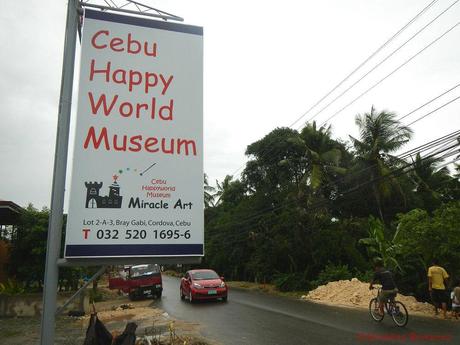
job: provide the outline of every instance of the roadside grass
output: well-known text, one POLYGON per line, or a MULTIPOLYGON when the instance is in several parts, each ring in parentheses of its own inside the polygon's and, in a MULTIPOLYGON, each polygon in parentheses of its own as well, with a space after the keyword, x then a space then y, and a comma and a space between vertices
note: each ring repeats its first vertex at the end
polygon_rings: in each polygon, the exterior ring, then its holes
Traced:
MULTIPOLYGON (((296 291, 284 292, 280 291, 272 284, 267 284, 269 283, 264 284, 251 282, 241 281, 225 281, 227 285, 231 288, 243 289, 252 291, 256 291, 278 296, 300 299, 302 295, 306 295, 308 291, 296 291)), ((168 270, 161 273, 168 276, 176 277, 180 278, 184 274, 171 270, 168 270)))
POLYGON ((226 281, 226 284, 231 288, 243 289, 253 291, 257 291, 273 295, 292 298, 297 298, 298 300, 301 296, 307 293, 304 291, 296 291, 284 292, 280 291, 272 284, 265 284, 249 282, 241 281, 226 281))
POLYGON ((176 277, 179 278, 183 276, 185 274, 182 274, 182 273, 171 270, 167 270, 161 273, 168 276, 176 277))
POLYGON ((2 335, 3 339, 11 337, 14 337, 22 334, 24 332, 20 330, 10 329, 5 329, 7 330, 2 330, 2 335))

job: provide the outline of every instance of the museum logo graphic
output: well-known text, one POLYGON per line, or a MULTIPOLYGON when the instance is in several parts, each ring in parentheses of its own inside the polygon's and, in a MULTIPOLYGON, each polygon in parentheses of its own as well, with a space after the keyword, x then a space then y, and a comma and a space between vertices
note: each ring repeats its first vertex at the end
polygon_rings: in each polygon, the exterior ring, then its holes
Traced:
POLYGON ((86 203, 85 208, 121 208, 122 204, 122 198, 123 198, 120 194, 120 187, 117 182, 118 176, 114 174, 113 179, 113 183, 109 187, 109 195, 103 196, 100 195, 100 190, 104 184, 101 182, 84 182, 87 189, 86 203))

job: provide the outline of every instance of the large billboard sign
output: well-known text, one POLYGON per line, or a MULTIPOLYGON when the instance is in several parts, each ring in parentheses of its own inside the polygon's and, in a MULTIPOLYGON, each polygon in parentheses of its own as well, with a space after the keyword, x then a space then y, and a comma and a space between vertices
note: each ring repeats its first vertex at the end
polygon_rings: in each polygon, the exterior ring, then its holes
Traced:
POLYGON ((86 10, 83 27, 79 89, 65 250, 65 258, 124 257, 151 257, 200 256, 204 255, 203 182, 203 94, 203 31, 199 27, 86 10))

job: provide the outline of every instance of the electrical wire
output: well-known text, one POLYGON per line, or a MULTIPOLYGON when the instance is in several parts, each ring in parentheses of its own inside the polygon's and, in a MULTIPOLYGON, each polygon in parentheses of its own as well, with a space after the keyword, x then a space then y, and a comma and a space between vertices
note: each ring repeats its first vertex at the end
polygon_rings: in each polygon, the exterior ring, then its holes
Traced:
POLYGON ((460 161, 460 156, 451 161, 443 164, 444 165, 440 165, 438 168, 438 170, 443 168, 449 165, 458 162, 456 161, 460 161))
POLYGON ((411 61, 419 55, 441 39, 453 30, 460 25, 460 22, 458 22, 455 24, 446 31, 431 42, 422 49, 418 51, 418 52, 403 63, 372 86, 355 98, 353 100, 337 111, 322 123, 321 126, 322 126, 340 113, 354 103, 388 78, 405 66, 411 61))
POLYGON ((322 108, 313 116, 306 121, 309 122, 315 118, 331 105, 334 103, 360 82, 371 73, 374 71, 390 58, 401 49, 405 46, 417 36, 449 10, 460 1, 460 0, 456 0, 449 6, 437 16, 420 29, 413 35, 397 48, 394 50, 376 65, 356 81, 343 91, 326 105, 322 108))
MULTIPOLYGON (((409 150, 399 155, 391 158, 396 158, 402 160, 406 159, 411 156, 415 154, 423 152, 441 144, 445 144, 442 148, 446 146, 446 141, 448 146, 453 142, 457 140, 460 135, 460 129, 451 133, 429 142, 409 150)), ((357 175, 367 171, 376 167, 375 163, 374 165, 369 166, 358 171, 353 174, 357 175)), ((335 181, 325 185, 327 186, 341 182, 351 176, 345 176, 335 181)), ((259 211, 260 212, 265 213, 265 211, 272 211, 274 208, 270 207, 259 211)))
MULTIPOLYGON (((382 179, 391 177, 392 175, 399 176, 405 172, 408 167, 413 167, 413 163, 406 163, 405 165, 399 168, 393 170, 387 174, 365 182, 346 191, 339 194, 341 197, 345 195, 356 191, 367 185, 377 182, 382 179)), ((265 214, 279 210, 297 203, 297 200, 293 200, 293 201, 285 203, 281 205, 274 207, 267 208, 244 219, 240 221, 236 222, 229 222, 229 223, 220 225, 219 228, 225 226, 233 225, 240 226, 255 218, 257 218, 265 214)), ((456 153, 451 150, 455 148, 460 147, 459 137, 451 138, 451 142, 456 142, 455 144, 448 146, 450 147, 440 149, 435 152, 429 154, 422 158, 421 161, 436 157, 438 155, 450 150, 452 151, 437 158, 444 159, 456 153)), ((370 168, 366 168, 354 173, 356 175, 370 168)), ((326 205, 331 200, 325 200, 326 205)), ((348 176, 338 180, 342 180, 351 176, 348 176)), ((420 153, 427 149, 422 150, 416 153, 420 153)), ((334 184, 339 181, 333 181, 334 184)), ((414 170, 412 168, 410 171, 414 170)))
POLYGON ((368 57, 362 62, 351 72, 325 95, 312 106, 301 116, 292 123, 289 127, 293 126, 304 117, 313 109, 338 88, 345 82, 362 67, 376 55, 391 42, 405 30, 414 22, 425 12, 437 2, 437 0, 432 1, 419 12, 407 23, 394 34, 383 44, 368 57))
POLYGON ((429 101, 420 106, 403 116, 397 119, 399 121, 401 121, 409 116, 427 105, 431 103, 460 86, 460 83, 459 83, 447 90, 442 93, 429 101))
POLYGON ((437 139, 431 141, 422 145, 409 150, 399 155, 398 154, 398 158, 403 159, 405 159, 412 155, 417 151, 422 150, 424 151, 450 140, 460 135, 460 130, 457 130, 452 132, 437 139))
POLYGON ((423 119, 437 111, 441 109, 459 99, 460 99, 460 96, 458 96, 453 99, 430 112, 422 116, 411 122, 406 126, 408 126, 412 125, 423 119))
MULTIPOLYGON (((250 226, 242 227, 240 222, 238 232, 232 232, 230 237, 224 232, 217 233, 212 235, 213 239, 219 239, 219 237, 224 237, 227 241, 230 239, 239 237, 241 235, 247 235, 245 231, 255 226, 252 224, 248 224, 250 226)), ((364 184, 358 186, 348 190, 341 194, 342 198, 345 195, 351 194, 359 190, 363 187, 367 185, 377 181, 369 181, 364 184)), ((310 212, 328 204, 329 200, 324 200, 309 206, 308 209, 310 212)), ((412 163, 407 166, 412 166, 411 169, 400 172, 398 168, 398 175, 395 175, 395 177, 412 172, 416 169, 412 163)), ((437 168, 440 169, 445 166, 456 162, 460 160, 460 156, 453 160, 437 168)), ((272 222, 278 220, 283 214, 278 214, 270 219, 272 222)), ((391 177, 395 171, 391 172, 393 173, 388 174, 377 179, 377 180, 391 177)), ((233 225, 231 224, 224 224, 220 226, 214 226, 212 230, 226 226, 233 225)), ((282 205, 272 212, 284 208, 291 205, 282 205)), ((432 158, 433 157, 429 156, 421 159, 421 161, 432 158)), ((243 237, 242 241, 247 241, 247 237, 245 240, 243 237)), ((452 153, 448 155, 449 157, 452 153)), ((263 215, 262 213, 259 217, 263 215)), ((232 242, 233 244, 236 242, 232 242)))
MULTIPOLYGON (((427 102, 413 110, 407 114, 398 119, 398 121, 403 119, 424 107, 429 104, 440 98, 442 96, 452 91, 457 88, 460 84, 460 83, 445 91, 436 97, 427 102)), ((429 116, 455 101, 460 97, 457 97, 442 105, 426 114, 423 115, 407 125, 408 126, 417 122, 429 116)), ((266 150, 261 152, 261 156, 266 154, 272 151, 273 150, 268 149, 266 150)), ((243 164, 235 173, 239 170, 241 170, 244 166, 243 164)), ((233 176, 234 174, 230 175, 233 176)))
MULTIPOLYGON (((420 11, 408 22, 402 27, 394 34, 388 39, 376 50, 362 62, 351 72, 325 95, 306 111, 305 113, 292 123, 289 127, 292 127, 305 116, 313 109, 345 82, 368 62, 384 48, 403 32, 430 8, 437 2, 437 0, 433 0, 420 11)), ((243 169, 245 165, 242 165, 233 172, 230 176, 233 176, 243 169)), ((441 15, 457 2, 458 0, 441 14, 441 15)), ((436 20, 437 18, 433 19, 436 20)))

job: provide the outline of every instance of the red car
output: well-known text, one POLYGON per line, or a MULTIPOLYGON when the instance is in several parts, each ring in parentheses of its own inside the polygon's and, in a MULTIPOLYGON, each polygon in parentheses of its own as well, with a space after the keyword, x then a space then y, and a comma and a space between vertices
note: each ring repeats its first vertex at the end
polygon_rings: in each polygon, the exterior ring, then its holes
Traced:
POLYGON ((191 303, 197 300, 220 299, 226 303, 228 296, 228 288, 224 281, 223 277, 220 277, 215 271, 208 269, 201 269, 197 270, 189 270, 181 280, 180 287, 180 296, 183 301, 187 297, 191 303))

